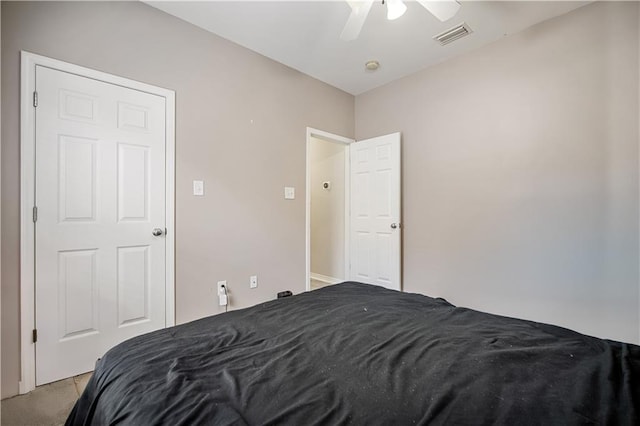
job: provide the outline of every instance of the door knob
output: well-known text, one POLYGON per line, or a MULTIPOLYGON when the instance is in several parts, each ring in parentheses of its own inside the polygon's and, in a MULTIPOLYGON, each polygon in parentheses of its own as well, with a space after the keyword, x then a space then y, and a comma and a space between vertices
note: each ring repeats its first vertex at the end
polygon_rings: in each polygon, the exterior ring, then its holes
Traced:
POLYGON ((398 225, 395 223, 393 223, 390 225, 392 229, 394 229, 398 228, 398 225))
POLYGON ((152 232, 152 235, 155 236, 160 236, 164 234, 164 231, 160 228, 154 228, 152 232))

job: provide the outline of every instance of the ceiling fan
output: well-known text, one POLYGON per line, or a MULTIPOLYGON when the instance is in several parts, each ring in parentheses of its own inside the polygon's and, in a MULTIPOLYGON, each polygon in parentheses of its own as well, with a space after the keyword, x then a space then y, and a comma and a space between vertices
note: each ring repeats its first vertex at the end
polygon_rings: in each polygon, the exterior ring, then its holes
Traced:
MULTIPOLYGON (((355 40, 358 36, 362 28, 372 6, 375 0, 346 0, 352 10, 340 37, 343 40, 348 41, 355 40)), ((460 8, 460 4, 455 0, 416 0, 420 4, 441 21, 445 21, 453 17, 460 8)), ((387 19, 392 20, 396 19, 403 15, 407 8, 402 0, 382 0, 382 3, 387 5, 387 19)))

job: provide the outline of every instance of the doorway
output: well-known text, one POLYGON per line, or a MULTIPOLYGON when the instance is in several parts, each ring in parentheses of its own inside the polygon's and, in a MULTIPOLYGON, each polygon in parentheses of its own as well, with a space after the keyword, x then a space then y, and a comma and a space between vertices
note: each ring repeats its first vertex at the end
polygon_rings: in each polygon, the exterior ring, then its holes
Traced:
POLYGON ((350 280, 358 281, 397 290, 402 290, 401 251, 402 244, 401 201, 401 133, 395 133, 358 141, 314 129, 307 128, 306 193, 306 291, 350 280))
POLYGON ((349 147, 354 140, 314 129, 308 128, 307 135, 307 180, 306 191, 307 201, 306 205, 307 227, 307 268, 306 287, 307 291, 349 280, 349 225, 348 208, 350 200, 349 169, 350 162, 349 147))

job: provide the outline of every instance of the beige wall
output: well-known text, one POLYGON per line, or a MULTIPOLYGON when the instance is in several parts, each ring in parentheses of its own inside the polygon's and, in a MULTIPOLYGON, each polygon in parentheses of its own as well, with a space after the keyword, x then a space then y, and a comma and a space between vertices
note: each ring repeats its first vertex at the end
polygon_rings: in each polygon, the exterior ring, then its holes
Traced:
POLYGON ((2 1, 2 138, 2 397, 17 393, 19 376, 19 78, 19 50, 24 50, 175 90, 176 94, 176 314, 178 323, 220 312, 214 290, 216 281, 226 279, 230 288, 231 308, 245 307, 274 297, 281 290, 303 291, 305 287, 305 142, 307 126, 349 136, 353 135, 354 97, 138 2, 11 3, 2 1), (190 196, 192 179, 205 179, 206 197, 190 196), (283 186, 296 186, 296 200, 283 199, 283 186), (249 290, 249 276, 255 274, 259 276, 259 288, 249 290))
POLYGON ((346 145, 339 143, 330 142, 315 138, 311 138, 310 147, 310 155, 311 171, 310 175, 311 197, 311 230, 311 273, 339 279, 345 279, 344 269, 345 207, 345 155, 346 145), (331 181, 330 189, 324 189, 321 184, 326 181, 331 181))
POLYGON ((621 3, 595 3, 506 38, 491 45, 356 97, 356 138, 361 139, 397 131, 403 133, 403 265, 405 290, 445 297, 453 303, 487 311, 563 325, 588 334, 639 343, 638 253, 639 36, 638 3, 621 3))

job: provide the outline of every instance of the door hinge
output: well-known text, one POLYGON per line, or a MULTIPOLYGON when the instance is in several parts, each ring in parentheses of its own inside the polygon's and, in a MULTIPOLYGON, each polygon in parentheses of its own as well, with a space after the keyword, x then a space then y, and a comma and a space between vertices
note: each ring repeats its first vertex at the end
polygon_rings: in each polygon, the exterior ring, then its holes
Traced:
POLYGON ((35 90, 33 93, 33 106, 36 107, 38 106, 38 94, 35 90))
POLYGON ((35 205, 33 208, 32 217, 33 215, 33 221, 34 223, 37 222, 38 216, 38 209, 35 205))
POLYGON ((38 335, 37 333, 37 329, 33 329, 32 334, 32 340, 34 344, 35 342, 36 344, 38 335))

